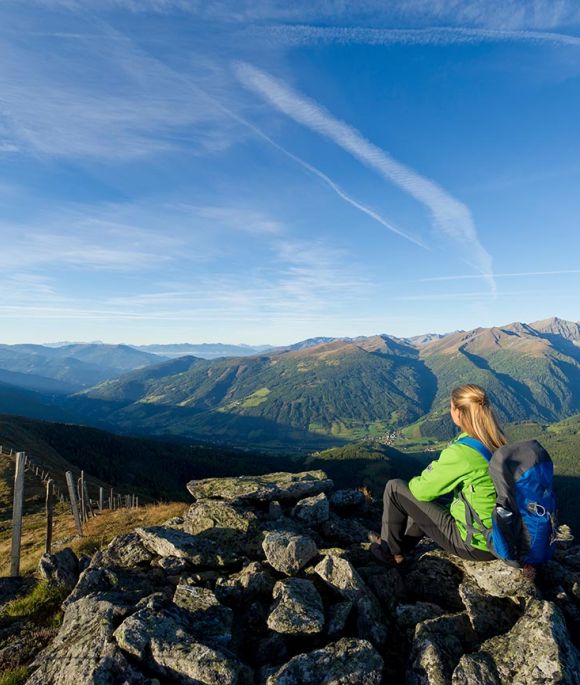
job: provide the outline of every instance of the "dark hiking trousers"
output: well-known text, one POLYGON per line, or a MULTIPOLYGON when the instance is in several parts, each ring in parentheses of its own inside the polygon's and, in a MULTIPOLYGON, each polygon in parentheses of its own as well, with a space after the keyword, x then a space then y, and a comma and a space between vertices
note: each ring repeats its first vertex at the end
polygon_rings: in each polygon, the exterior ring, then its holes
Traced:
POLYGON ((429 537, 446 551, 464 559, 483 561, 495 559, 494 555, 487 551, 477 549, 465 542, 460 536, 455 520, 446 508, 434 502, 417 500, 410 491, 406 482, 400 479, 392 479, 386 483, 383 500, 384 504, 381 533, 381 539, 386 542, 392 554, 405 554, 411 551, 423 536, 429 537))

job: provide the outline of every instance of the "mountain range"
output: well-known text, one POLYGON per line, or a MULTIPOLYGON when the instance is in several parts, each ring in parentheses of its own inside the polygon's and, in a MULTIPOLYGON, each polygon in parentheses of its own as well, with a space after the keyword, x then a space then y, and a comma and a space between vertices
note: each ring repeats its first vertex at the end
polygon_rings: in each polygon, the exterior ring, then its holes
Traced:
POLYGON ((46 393, 67 394, 99 383, 108 378, 115 377, 127 371, 160 362, 159 356, 125 345, 108 345, 101 343, 71 343, 57 346, 29 344, 7 345, 0 345, 0 382, 46 393))
MULTIPOLYGON (((454 431, 446 412, 452 387, 470 381, 486 387, 501 421, 556 421, 580 412, 580 324, 553 318, 540 321, 407 338, 385 335, 351 338, 316 338, 284 348, 272 348, 253 355, 207 359, 189 355, 164 360, 153 354, 125 346, 70 346, 55 349, 61 356, 49 358, 48 371, 41 360, 32 368, 32 377, 68 382, 73 364, 97 366, 101 352, 103 381, 47 400, 47 388, 24 386, 19 377, 0 376, 0 411, 10 412, 10 392, 19 392, 19 413, 24 413, 27 397, 34 406, 34 417, 86 423, 126 433, 188 437, 237 446, 283 449, 291 445, 308 449, 330 446, 411 426, 416 435, 444 438, 454 431), (52 413, 43 416, 43 406, 52 413)), ((35 346, 9 346, 22 354, 39 354, 35 346)), ((0 348, 0 367, 6 363, 8 345, 0 348)), ((5 370, 27 375, 22 366, 5 370)))

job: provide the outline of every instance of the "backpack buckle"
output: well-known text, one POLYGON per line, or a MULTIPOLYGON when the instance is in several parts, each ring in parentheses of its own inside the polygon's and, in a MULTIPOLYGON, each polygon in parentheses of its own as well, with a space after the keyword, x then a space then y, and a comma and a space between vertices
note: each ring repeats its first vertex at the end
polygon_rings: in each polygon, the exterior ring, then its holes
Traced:
POLYGON ((529 502, 527 506, 527 510, 531 513, 538 515, 540 517, 546 516, 547 512, 546 508, 542 505, 536 502, 529 502))

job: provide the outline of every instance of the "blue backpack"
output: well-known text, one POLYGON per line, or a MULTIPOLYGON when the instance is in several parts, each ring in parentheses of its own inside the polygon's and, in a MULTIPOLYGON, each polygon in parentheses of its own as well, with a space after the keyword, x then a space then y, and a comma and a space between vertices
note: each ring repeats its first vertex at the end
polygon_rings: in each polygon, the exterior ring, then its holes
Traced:
POLYGON ((554 553, 557 530, 556 513, 556 500, 553 488, 553 463, 547 451, 535 440, 521 441, 500 447, 493 454, 480 440, 470 437, 464 437, 456 441, 476 449, 489 462, 489 473, 496 490, 496 504, 492 514, 492 527, 488 529, 463 495, 458 493, 466 507, 466 525, 469 540, 476 531, 484 534, 489 551, 513 567, 520 567, 526 564, 540 564, 549 560, 554 553))

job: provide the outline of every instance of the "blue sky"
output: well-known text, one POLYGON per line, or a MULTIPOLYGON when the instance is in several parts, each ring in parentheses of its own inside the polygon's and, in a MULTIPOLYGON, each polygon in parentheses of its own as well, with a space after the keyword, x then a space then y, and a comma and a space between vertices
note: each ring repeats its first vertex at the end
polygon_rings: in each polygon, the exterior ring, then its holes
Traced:
POLYGON ((579 320, 580 252, 580 5, 576 2, 360 1, 350 11, 343 2, 187 2, 183 0, 5 0, 0 5, 0 231, 3 267, 0 279, 2 342, 72 340, 141 343, 218 341, 281 344, 316 335, 367 335, 384 332, 402 336, 535 320, 553 315, 579 320))

